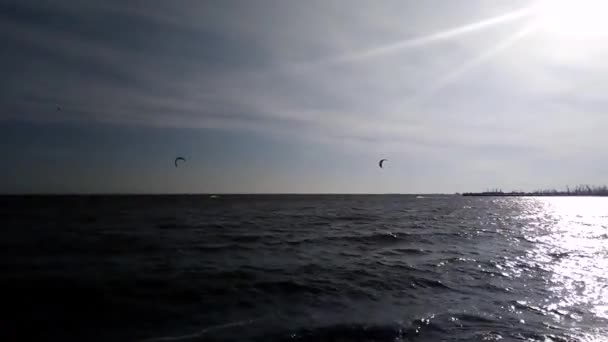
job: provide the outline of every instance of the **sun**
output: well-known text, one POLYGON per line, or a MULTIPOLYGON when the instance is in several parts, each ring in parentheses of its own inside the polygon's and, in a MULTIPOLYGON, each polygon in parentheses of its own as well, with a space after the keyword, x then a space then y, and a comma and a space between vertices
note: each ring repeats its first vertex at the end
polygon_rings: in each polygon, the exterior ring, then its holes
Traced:
POLYGON ((534 7, 534 12, 536 19, 537 29, 545 33, 561 38, 568 38, 576 40, 584 40, 608 37, 608 0, 539 0, 534 7))

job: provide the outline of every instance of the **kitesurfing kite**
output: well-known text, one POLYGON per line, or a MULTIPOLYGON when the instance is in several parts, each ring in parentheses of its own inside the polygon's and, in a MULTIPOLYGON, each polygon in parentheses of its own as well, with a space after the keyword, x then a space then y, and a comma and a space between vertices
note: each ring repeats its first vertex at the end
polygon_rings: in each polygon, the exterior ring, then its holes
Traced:
POLYGON ((388 161, 388 159, 381 159, 379 162, 379 167, 382 168, 383 168, 383 163, 386 161, 388 161))
POLYGON ((185 158, 181 157, 177 157, 174 161, 175 168, 176 166, 177 168, 179 164, 177 163, 180 161, 185 162, 186 160, 185 158))

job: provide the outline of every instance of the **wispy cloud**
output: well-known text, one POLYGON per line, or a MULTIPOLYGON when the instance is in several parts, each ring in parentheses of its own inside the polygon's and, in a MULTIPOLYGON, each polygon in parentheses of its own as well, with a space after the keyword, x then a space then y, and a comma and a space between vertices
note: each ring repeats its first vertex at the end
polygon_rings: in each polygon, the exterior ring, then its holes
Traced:
POLYGON ((566 87, 549 94, 546 90, 578 77, 542 66, 542 53, 532 52, 527 9, 517 4, 499 13, 484 10, 488 7, 474 1, 458 3, 465 9, 453 13, 438 6, 433 11, 417 11, 416 2, 356 3, 341 1, 289 4, 277 1, 179 2, 153 2, 1 1, 0 35, 9 45, 0 58, 4 78, 1 119, 67 120, 165 126, 249 130, 331 143, 347 140, 358 146, 435 151, 438 155, 449 149, 463 151, 474 150, 486 156, 501 148, 533 153, 563 154, 567 144, 549 140, 555 134, 564 134, 569 145, 576 140, 582 149, 605 139, 598 135, 595 140, 573 139, 571 133, 590 128, 570 123, 568 114, 590 105, 586 112, 602 112, 606 107, 602 101, 581 96, 568 101, 563 97, 566 87), (560 93, 562 105, 556 108, 552 96, 560 93), (493 146, 497 148, 482 151, 477 146, 493 146), (411 101, 426 93, 422 101, 411 101))

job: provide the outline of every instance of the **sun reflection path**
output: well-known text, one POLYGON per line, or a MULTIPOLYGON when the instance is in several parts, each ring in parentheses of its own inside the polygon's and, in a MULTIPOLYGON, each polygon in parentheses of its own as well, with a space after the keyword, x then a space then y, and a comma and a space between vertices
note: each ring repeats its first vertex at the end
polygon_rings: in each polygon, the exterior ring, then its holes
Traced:
MULTIPOLYGON (((544 269, 550 271, 548 279, 544 279, 551 293, 545 300, 544 310, 560 323, 570 322, 572 329, 584 331, 597 331, 600 324, 586 325, 590 322, 598 322, 608 317, 608 198, 588 197, 554 197, 535 199, 542 209, 536 212, 538 224, 533 224, 528 227, 526 239, 536 241, 536 247, 527 254, 527 262, 540 263, 544 269), (596 317, 582 317, 592 312, 596 317)), ((608 337, 608 325, 602 330, 598 332, 608 337)))

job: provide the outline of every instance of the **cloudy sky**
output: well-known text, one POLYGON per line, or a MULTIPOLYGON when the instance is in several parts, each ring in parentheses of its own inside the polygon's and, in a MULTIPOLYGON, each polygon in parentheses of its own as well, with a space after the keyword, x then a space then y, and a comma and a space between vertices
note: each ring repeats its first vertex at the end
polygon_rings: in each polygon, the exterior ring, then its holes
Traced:
POLYGON ((528 190, 582 183, 608 184, 608 133, 608 77, 606 25, 597 15, 602 4, 589 0, 590 5, 553 5, 537 1, 415 0, 340 0, 144 1, 0 0, 0 109, 0 193, 41 192, 140 192, 149 193, 248 192, 382 193, 456 192, 497 187, 528 190), (176 155, 189 159, 178 169, 172 165, 176 155), (388 158, 385 169, 377 168, 379 158, 388 158))

